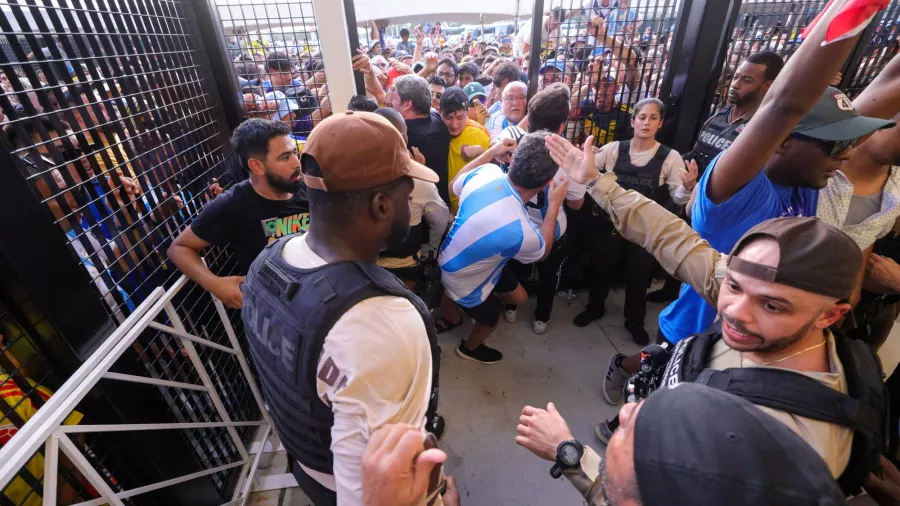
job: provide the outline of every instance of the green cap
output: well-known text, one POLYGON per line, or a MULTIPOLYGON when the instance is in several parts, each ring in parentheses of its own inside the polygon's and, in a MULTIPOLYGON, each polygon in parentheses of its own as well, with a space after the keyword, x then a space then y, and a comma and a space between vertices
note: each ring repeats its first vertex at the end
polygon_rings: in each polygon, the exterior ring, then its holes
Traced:
POLYGON ((464 87, 463 90, 466 94, 469 100, 471 100, 479 96, 486 98, 487 96, 485 92, 484 88, 481 84, 476 82, 472 82, 464 87))
POLYGON ((824 141, 842 141, 860 138, 880 129, 892 127, 896 124, 892 121, 858 115, 854 108, 851 100, 839 89, 829 86, 818 102, 800 121, 792 133, 799 134, 824 141))

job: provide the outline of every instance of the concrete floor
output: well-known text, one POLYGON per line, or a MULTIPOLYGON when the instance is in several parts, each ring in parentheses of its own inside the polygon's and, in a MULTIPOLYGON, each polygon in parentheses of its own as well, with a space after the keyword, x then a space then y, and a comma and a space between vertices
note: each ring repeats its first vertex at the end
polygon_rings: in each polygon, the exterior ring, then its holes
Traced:
MULTIPOLYGON (((495 365, 485 366, 460 359, 453 350, 469 333, 469 322, 441 337, 444 354, 441 367, 441 411, 448 425, 440 447, 448 453, 446 472, 456 477, 463 503, 468 506, 507 505, 527 506, 552 505, 566 506, 583 504, 578 494, 565 479, 553 480, 549 475, 550 464, 515 444, 516 427, 522 408, 527 404, 543 407, 551 400, 568 423, 575 437, 586 445, 604 451, 592 430, 596 422, 617 414, 618 408, 606 403, 600 391, 609 356, 616 352, 628 354, 639 350, 624 327, 622 312, 623 290, 614 290, 608 299, 606 317, 585 328, 578 329, 570 322, 584 307, 587 293, 581 293, 570 307, 565 297, 557 297, 550 326, 544 335, 534 335, 531 325, 533 304, 519 309, 517 323, 509 324, 502 321, 487 343, 504 353, 504 360, 495 365)), ((248 503, 259 506, 308 506, 311 502, 297 489, 254 494, 248 503)), ((886 371, 890 373, 900 360, 900 326, 896 326, 880 354, 886 371)), ((260 475, 285 473, 282 455, 262 461, 260 475)), ((655 339, 658 315, 666 304, 648 304, 647 330, 655 339)))
MULTIPOLYGON (((553 480, 549 475, 551 463, 543 461, 515 443, 516 428, 522 408, 527 404, 544 408, 551 400, 568 423, 575 437, 596 450, 600 445, 593 432, 593 427, 598 421, 615 415, 619 409, 606 403, 600 391, 609 356, 615 352, 632 353, 639 350, 624 327, 622 312, 623 291, 614 291, 608 299, 606 317, 584 328, 577 328, 570 321, 584 309, 585 293, 569 307, 565 298, 557 297, 549 328, 543 336, 532 333, 532 306, 519 308, 517 323, 502 322, 487 343, 504 353, 504 360, 495 365, 486 366, 459 359, 453 350, 469 332, 468 323, 440 339, 445 351, 441 374, 441 411, 447 422, 447 431, 441 446, 449 455, 446 471, 457 478, 464 504, 571 505, 581 504, 580 497, 565 479, 553 480)), ((655 337, 658 313, 664 308, 664 304, 648 304, 647 329, 655 337)))

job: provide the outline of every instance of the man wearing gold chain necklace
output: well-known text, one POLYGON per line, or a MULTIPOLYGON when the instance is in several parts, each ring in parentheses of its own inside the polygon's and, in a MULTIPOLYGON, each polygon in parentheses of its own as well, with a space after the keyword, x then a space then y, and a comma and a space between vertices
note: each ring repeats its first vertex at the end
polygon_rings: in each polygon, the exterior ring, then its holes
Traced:
MULTIPOLYGON (((780 375, 781 383, 761 382, 749 386, 757 395, 745 396, 787 426, 814 448, 846 492, 861 485, 868 473, 876 468, 883 441, 884 404, 886 397, 876 356, 863 342, 852 342, 830 328, 850 310, 849 299, 863 262, 857 243, 840 230, 808 216, 769 219, 749 230, 737 243, 729 256, 714 249, 685 223, 648 198, 619 186, 613 173, 597 174, 591 149, 584 153, 556 135, 546 141, 554 159, 577 183, 587 184, 587 194, 608 213, 621 236, 644 247, 676 278, 690 285, 719 311, 720 326, 676 344, 662 379, 662 389, 686 380, 704 382, 704 374, 724 372, 732 382, 746 372, 765 371, 780 375), (784 389, 836 396, 866 412, 875 429, 869 439, 843 424, 797 413, 794 402, 783 402, 776 409, 764 400, 772 390, 782 393, 784 389), (857 396, 861 384, 872 397, 857 396)), ((599 456, 586 447, 580 465, 565 474, 590 503, 599 456)), ((569 434, 562 417, 532 417, 537 408, 526 407, 523 416, 545 427, 529 427, 530 434, 569 434)), ((603 421, 596 430, 599 439, 608 442, 615 427, 603 421)), ((826 415, 842 412, 843 407, 836 403, 819 406, 826 415)), ((528 443, 533 445, 554 444, 549 440, 528 443)), ((795 404, 807 404, 801 395, 795 404)), ((719 388, 711 381, 704 383, 719 388)))

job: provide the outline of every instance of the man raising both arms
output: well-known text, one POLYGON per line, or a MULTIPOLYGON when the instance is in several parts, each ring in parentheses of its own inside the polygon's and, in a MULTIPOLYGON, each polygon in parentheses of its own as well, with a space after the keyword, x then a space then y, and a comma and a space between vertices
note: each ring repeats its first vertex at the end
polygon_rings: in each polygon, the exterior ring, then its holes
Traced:
POLYGON ((222 247, 230 244, 235 249, 241 273, 247 272, 253 261, 266 245, 279 238, 301 232, 309 226, 309 211, 305 187, 302 183, 296 142, 290 137, 290 127, 282 122, 259 119, 249 119, 240 124, 233 133, 231 142, 240 160, 243 169, 249 173, 249 178, 212 200, 199 214, 187 229, 177 236, 168 250, 168 256, 182 272, 229 307, 240 309, 242 305, 241 283, 244 276, 219 277, 206 266, 201 257, 201 252, 211 245, 222 247))

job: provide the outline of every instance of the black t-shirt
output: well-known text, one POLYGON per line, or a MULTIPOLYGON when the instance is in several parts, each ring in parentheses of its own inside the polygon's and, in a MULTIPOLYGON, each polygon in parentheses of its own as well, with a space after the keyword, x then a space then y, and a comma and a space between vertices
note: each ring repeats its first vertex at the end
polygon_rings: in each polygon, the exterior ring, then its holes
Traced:
POLYGON ((406 120, 410 147, 416 147, 425 158, 425 165, 437 173, 440 179, 438 186, 439 194, 445 203, 449 203, 448 176, 448 160, 450 140, 450 135, 439 114, 433 111, 428 118, 406 120))
POLYGON ((256 193, 247 179, 211 201, 199 214, 191 224, 192 231, 203 240, 217 246, 224 246, 230 243, 236 252, 242 271, 247 272, 252 263, 267 244, 279 238, 307 230, 309 223, 309 207, 304 186, 288 200, 281 201, 269 200, 256 193))

